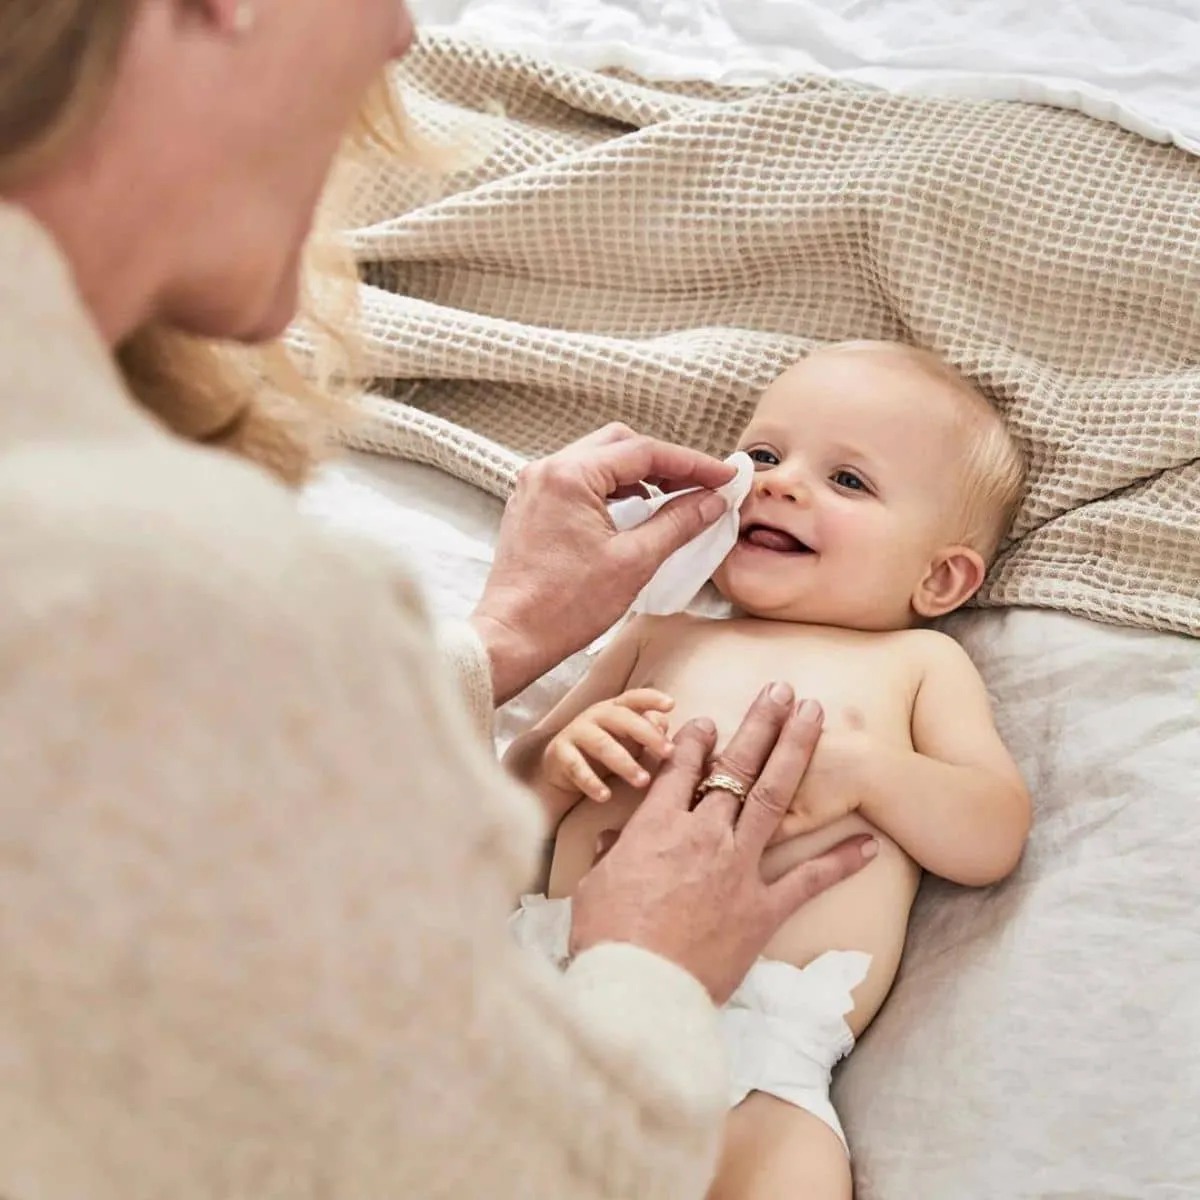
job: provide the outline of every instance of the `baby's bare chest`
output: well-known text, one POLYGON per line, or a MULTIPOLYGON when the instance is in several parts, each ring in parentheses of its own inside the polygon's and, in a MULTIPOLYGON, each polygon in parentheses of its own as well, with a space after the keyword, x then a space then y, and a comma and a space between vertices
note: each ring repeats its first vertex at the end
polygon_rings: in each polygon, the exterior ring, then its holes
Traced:
POLYGON ((911 716, 917 675, 900 639, 888 634, 858 634, 765 621, 700 621, 685 619, 661 624, 647 639, 629 687, 655 687, 673 696, 672 729, 695 717, 705 716, 715 721, 722 741, 734 731, 759 691, 769 682, 789 682, 799 698, 816 698, 826 710, 826 728, 864 731, 882 739, 910 745, 911 716))

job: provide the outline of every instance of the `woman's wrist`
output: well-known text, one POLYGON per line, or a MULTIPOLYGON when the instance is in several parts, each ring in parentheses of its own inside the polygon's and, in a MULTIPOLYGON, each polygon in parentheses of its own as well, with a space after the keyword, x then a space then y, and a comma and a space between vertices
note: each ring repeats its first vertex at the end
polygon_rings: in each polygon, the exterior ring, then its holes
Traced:
POLYGON ((536 664, 530 641, 505 621, 495 616, 476 610, 469 620, 485 651, 490 669, 495 706, 499 707, 518 694, 542 673, 536 664))

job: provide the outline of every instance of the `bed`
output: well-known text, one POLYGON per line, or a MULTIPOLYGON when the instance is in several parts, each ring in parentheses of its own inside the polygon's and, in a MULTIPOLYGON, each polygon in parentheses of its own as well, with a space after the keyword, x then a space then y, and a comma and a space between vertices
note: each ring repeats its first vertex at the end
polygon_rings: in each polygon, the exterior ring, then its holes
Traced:
MULTIPOLYGON (((1001 727, 1036 796, 1036 827, 1019 873, 999 888, 971 893, 927 880, 916 906, 904 968, 886 1007, 838 1076, 835 1095, 854 1149, 859 1200, 1085 1197, 1089 1200, 1173 1200, 1200 1195, 1200 1025, 1193 998, 1200 989, 1200 824, 1195 817, 1200 761, 1200 185, 1199 40, 1187 4, 1092 0, 1054 6, 948 0, 703 0, 426 0, 414 7, 435 32, 404 82, 435 134, 465 112, 501 146, 481 149, 448 193, 423 196, 395 178, 364 196, 360 233, 382 390, 368 405, 358 450, 322 474, 303 498, 313 517, 402 553, 417 565, 440 616, 464 616, 483 585, 507 480, 525 455, 576 432, 601 405, 653 429, 717 449, 777 362, 854 323, 936 345, 983 381, 1036 448, 1034 493, 981 608, 958 615, 950 625, 985 674, 1001 727), (697 131, 716 129, 733 97, 740 131, 839 127, 871 149, 850 175, 913 144, 914 129, 962 120, 962 159, 991 181, 941 212, 919 187, 848 192, 847 176, 797 177, 813 204, 788 213, 808 262, 831 246, 830 279, 856 254, 865 283, 832 327, 818 327, 834 292, 788 294, 786 309, 806 314, 797 333, 763 307, 763 257, 743 240, 722 249, 750 273, 752 298, 730 310, 735 280, 720 280, 722 322, 683 303, 713 267, 672 258, 642 281, 673 321, 603 313, 604 279, 582 293, 556 271, 562 247, 496 245, 481 214, 546 203, 548 172, 633 153, 634 193, 678 147, 677 195, 695 197, 697 131), (1040 147, 1075 178, 1028 206, 1045 164, 1013 168, 994 147, 1040 147), (1062 254, 1048 214, 1072 212, 1091 230, 1120 217, 1105 245, 1078 236, 1062 254), (1105 247, 1125 236, 1137 260, 1136 281, 1116 279, 1105 247), (983 235, 959 246, 955 230, 986 231, 999 218, 1012 233, 1003 253, 983 235), (526 122, 519 138, 504 142, 503 120, 526 122), (518 428, 490 423, 493 410, 518 415, 518 428), (979 292, 1002 295, 995 311, 977 303, 979 292), (963 100, 1028 102, 962 108, 963 100)), ((501 742, 543 711, 583 669, 577 657, 509 705, 498 717, 501 742)), ((664 235, 688 216, 721 217, 715 206, 660 204, 664 235)), ((594 206, 597 196, 564 174, 561 188, 594 206)), ((952 192, 954 160, 930 159, 952 192)))

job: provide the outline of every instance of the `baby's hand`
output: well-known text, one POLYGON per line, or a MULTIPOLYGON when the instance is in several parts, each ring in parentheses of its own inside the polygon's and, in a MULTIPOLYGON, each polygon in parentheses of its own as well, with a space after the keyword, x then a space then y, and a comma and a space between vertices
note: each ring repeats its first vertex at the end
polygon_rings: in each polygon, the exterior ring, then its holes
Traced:
POLYGON ((608 801, 612 793, 602 778, 615 775, 632 786, 642 788, 649 784, 651 777, 632 752, 640 747, 661 761, 670 756, 673 746, 667 732, 668 724, 666 714, 674 705, 672 698, 655 689, 643 688, 629 691, 618 697, 592 705, 572 721, 548 743, 543 755, 543 777, 550 786, 563 791, 576 791, 598 802, 608 801))

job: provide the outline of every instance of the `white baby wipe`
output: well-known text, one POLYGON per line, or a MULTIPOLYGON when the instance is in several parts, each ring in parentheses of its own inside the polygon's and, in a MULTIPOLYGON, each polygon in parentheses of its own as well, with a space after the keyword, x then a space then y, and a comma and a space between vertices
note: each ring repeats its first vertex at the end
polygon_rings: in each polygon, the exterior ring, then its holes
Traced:
MULTIPOLYGON (((740 509, 750 490, 754 473, 754 463, 744 451, 738 451, 725 460, 737 470, 734 478, 716 491, 729 504, 726 513, 669 557, 636 597, 626 617, 590 647, 591 653, 600 650, 628 616, 633 614, 668 615, 685 611, 736 544, 739 532, 740 509)), ((650 495, 631 497, 609 503, 610 516, 618 530, 631 529, 645 522, 667 504, 698 489, 667 493, 649 487, 650 495)))
MULTIPOLYGON (((725 460, 736 469, 735 477, 716 492, 726 500, 729 507, 722 517, 670 556, 641 591, 631 607, 631 612, 655 615, 668 615, 684 611, 736 544, 739 531, 739 510, 750 490, 754 472, 754 463, 744 451, 738 451, 725 460)), ((648 497, 632 497, 609 504, 609 513, 618 530, 633 528, 645 522, 667 504, 697 489, 666 494, 652 488, 653 494, 648 497)))

